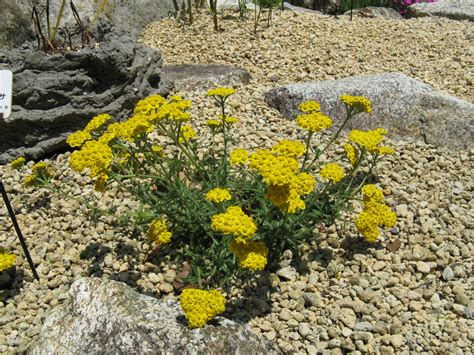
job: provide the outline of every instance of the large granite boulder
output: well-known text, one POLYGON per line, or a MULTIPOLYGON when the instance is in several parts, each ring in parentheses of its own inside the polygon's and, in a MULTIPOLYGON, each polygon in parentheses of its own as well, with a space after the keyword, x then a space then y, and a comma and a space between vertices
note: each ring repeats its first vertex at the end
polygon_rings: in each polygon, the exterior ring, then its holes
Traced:
POLYGON ((359 114, 348 125, 348 129, 372 129, 378 127, 388 128, 390 137, 413 137, 434 145, 455 149, 469 149, 473 147, 474 141, 474 105, 470 103, 449 95, 434 91, 431 86, 400 73, 387 73, 387 74, 350 77, 346 79, 294 84, 270 90, 265 96, 266 102, 272 107, 276 108, 285 116, 290 119, 294 119, 299 113, 297 107, 300 102, 307 100, 315 100, 321 103, 322 111, 332 117, 335 122, 334 128, 338 127, 345 117, 345 110, 339 99, 340 94, 359 95, 367 97, 372 101, 372 114, 359 114))
POLYGON ((117 36, 111 32, 104 41, 91 48, 85 48, 79 51, 50 55, 31 49, 0 50, 0 69, 10 69, 14 74, 12 115, 0 123, 0 163, 4 163, 18 156, 23 156, 36 159, 65 146, 65 140, 68 135, 78 129, 82 129, 91 118, 100 113, 109 113, 116 119, 125 118, 131 111, 138 100, 152 93, 166 94, 166 87, 161 86, 160 69, 162 64, 161 53, 157 50, 146 47, 129 36, 117 36))
POLYGON ((0 48, 5 47, 14 47, 20 45, 26 41, 34 40, 34 33, 31 24, 31 15, 27 6, 12 0, 0 0, 0 48))
MULTIPOLYGON (((399 20, 404 18, 400 13, 395 10, 391 8, 380 7, 368 6, 368 7, 353 9, 353 16, 356 16, 366 18, 383 18, 393 20, 399 20)), ((344 15, 350 15, 351 11, 347 11, 344 15)))
POLYGON ((246 69, 226 65, 216 64, 186 64, 182 65, 177 65, 163 66, 161 75, 164 82, 169 82, 170 86, 177 90, 198 91, 205 91, 215 87, 226 86, 234 86, 242 83, 247 85, 250 81, 250 75, 246 69))
POLYGON ((178 304, 173 301, 164 301, 138 293, 123 283, 95 278, 82 278, 72 284, 69 291, 69 298, 61 305, 53 310, 47 315, 37 342, 29 350, 29 354, 237 354, 267 354, 270 350, 262 340, 252 333, 248 326, 218 317, 216 322, 201 329, 190 330, 186 325, 184 316, 178 304))
POLYGON ((440 0, 430 3, 419 3, 413 4, 408 7, 407 15, 412 17, 435 16, 439 16, 457 20, 467 20, 474 21, 474 0, 440 0))

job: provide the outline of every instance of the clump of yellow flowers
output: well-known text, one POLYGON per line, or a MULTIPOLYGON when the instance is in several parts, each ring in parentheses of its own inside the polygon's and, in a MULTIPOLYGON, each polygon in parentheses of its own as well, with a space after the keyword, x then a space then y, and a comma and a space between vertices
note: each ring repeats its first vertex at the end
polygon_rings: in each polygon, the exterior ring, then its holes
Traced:
MULTIPOLYGON (((129 120, 116 122, 107 114, 98 115, 82 130, 70 135, 67 141, 74 150, 68 163, 74 171, 87 175, 93 180, 97 191, 106 192, 111 182, 118 182, 118 188, 134 195, 142 207, 133 220, 146 236, 145 240, 164 251, 173 250, 182 253, 176 260, 186 260, 192 267, 187 280, 194 288, 185 288, 179 300, 191 328, 204 327, 213 317, 225 311, 225 299, 218 290, 243 272, 262 272, 270 261, 277 261, 285 249, 295 250, 315 237, 316 224, 332 225, 353 200, 362 193, 364 210, 355 218, 355 230, 371 243, 379 240, 381 228, 394 227, 396 216, 383 201, 384 196, 380 189, 366 182, 378 162, 395 150, 383 144, 387 131, 381 128, 366 131, 352 130, 340 149, 344 153, 336 159, 322 161, 327 151, 343 133, 343 128, 355 115, 372 112, 370 100, 361 96, 342 95, 340 99, 347 116, 333 134, 334 120, 321 110, 321 104, 311 99, 298 104, 300 113, 295 120, 304 140, 282 139, 269 148, 261 147, 251 151, 238 146, 237 135, 231 133, 241 125, 239 119, 228 114, 226 106, 236 92, 233 88, 224 87, 209 90, 207 94, 216 105, 215 115, 196 122, 188 111, 192 103, 179 96, 165 97, 154 95, 139 101, 129 120), (202 129, 209 130, 212 142, 202 142, 198 134, 202 129)), ((44 165, 32 168, 34 175, 49 170, 44 165)))
POLYGON ((16 256, 15 254, 0 252, 0 272, 4 270, 8 269, 14 266, 16 261, 16 256))
POLYGON ((189 288, 182 291, 180 298, 180 304, 188 321, 188 325, 192 328, 201 328, 212 319, 225 311, 225 299, 219 291, 215 290, 211 290, 207 291, 198 289, 189 288))

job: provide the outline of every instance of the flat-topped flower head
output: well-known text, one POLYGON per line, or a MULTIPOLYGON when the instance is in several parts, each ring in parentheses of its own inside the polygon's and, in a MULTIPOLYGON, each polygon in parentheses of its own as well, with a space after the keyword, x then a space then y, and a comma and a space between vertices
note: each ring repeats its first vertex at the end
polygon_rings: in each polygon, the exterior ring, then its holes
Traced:
POLYGON ((310 132, 316 133, 328 128, 332 126, 333 122, 331 118, 325 115, 320 112, 314 112, 306 114, 297 116, 296 121, 298 126, 310 132))
POLYGON ((111 116, 108 114, 100 114, 96 116, 86 125, 86 126, 84 130, 86 132, 91 133, 101 128, 105 123, 111 119, 111 116))
POLYGON ((302 143, 298 141, 296 141, 284 139, 279 142, 275 145, 273 146, 272 151, 273 152, 278 154, 284 156, 295 158, 300 157, 305 153, 306 149, 305 145, 302 143))
POLYGON ((229 157, 229 161, 231 165, 236 166, 241 166, 246 164, 249 160, 249 152, 246 150, 242 148, 237 148, 230 153, 229 157))
POLYGON ((165 219, 156 219, 152 221, 152 222, 147 233, 147 237, 154 242, 159 245, 167 244, 171 241, 172 233, 168 231, 165 219))
POLYGON ((231 206, 226 209, 226 212, 212 216, 211 221, 211 228, 216 231, 226 235, 234 236, 237 241, 245 243, 249 241, 255 234, 257 230, 257 226, 252 217, 246 215, 239 206, 231 206))
POLYGON ((24 157, 18 157, 18 158, 10 162, 10 166, 14 169, 17 170, 19 169, 25 164, 26 160, 24 157))
POLYGON ((333 183, 336 183, 343 179, 345 175, 343 170, 341 166, 339 164, 335 163, 330 163, 325 165, 324 165, 319 172, 322 177, 328 180, 333 183))
POLYGON ((4 270, 8 269, 15 265, 16 260, 16 256, 15 254, 0 252, 0 272, 4 270))
POLYGON ((182 126, 181 129, 180 135, 179 142, 182 143, 186 142, 196 137, 197 135, 197 134, 191 126, 182 126))
POLYGON ((260 270, 260 271, 264 269, 267 263, 268 248, 266 246, 263 242, 256 242, 250 241, 246 243, 240 243, 234 240, 230 245, 230 250, 236 255, 239 260, 239 265, 244 269, 248 269, 254 271, 260 270))
POLYGON ((221 202, 230 200, 232 197, 228 189, 218 188, 214 188, 206 193, 205 195, 205 199, 211 202, 217 203, 221 203, 221 202))
POLYGON ((206 122, 206 123, 209 128, 211 128, 211 130, 215 129, 221 126, 223 121, 215 119, 211 119, 206 122))
POLYGON ((370 100, 362 96, 342 95, 341 94, 340 99, 349 109, 350 109, 355 111, 355 113, 359 113, 363 112, 370 113, 371 111, 371 104, 370 100))
POLYGON ((97 177, 101 172, 107 171, 113 159, 113 154, 111 148, 106 144, 93 140, 85 143, 81 150, 73 152, 69 160, 70 167, 75 171, 80 173, 89 168, 89 173, 90 177, 97 177))
POLYGON ((311 100, 310 100, 302 102, 298 106, 298 108, 301 112, 306 113, 311 113, 315 112, 320 111, 321 107, 319 103, 315 101, 311 100))
POLYGON ((71 147, 80 147, 87 141, 92 139, 91 135, 88 131, 84 131, 80 130, 69 135, 66 141, 69 145, 71 147))
POLYGON ((219 87, 221 88, 212 89, 208 91, 207 95, 209 96, 213 96, 217 98, 226 98, 235 93, 235 89, 227 87, 219 87))
POLYGON ((225 311, 225 298, 218 290, 208 290, 210 291, 188 288, 183 290, 179 299, 181 307, 188 321, 189 328, 200 328, 204 326, 215 317, 225 311))
POLYGON ((366 203, 375 202, 380 203, 383 201, 384 197, 382 190, 377 187, 376 185, 372 184, 366 184, 362 189, 363 200, 365 204, 366 203))
POLYGON ((384 141, 387 130, 380 128, 375 129, 367 131, 353 130, 349 133, 348 137, 349 141, 354 143, 372 153, 383 154, 389 154, 393 151, 387 147, 380 147, 380 144, 384 141))

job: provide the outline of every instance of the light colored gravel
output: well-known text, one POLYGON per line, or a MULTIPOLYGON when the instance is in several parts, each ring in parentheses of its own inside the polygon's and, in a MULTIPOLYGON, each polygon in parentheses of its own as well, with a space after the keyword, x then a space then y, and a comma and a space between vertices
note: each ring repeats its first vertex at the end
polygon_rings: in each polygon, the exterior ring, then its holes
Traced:
MULTIPOLYGON (((387 202, 396 210, 399 220, 396 228, 385 234, 379 246, 362 246, 350 224, 340 237, 333 227, 322 233, 320 244, 302 247, 303 271, 291 253, 286 253, 276 273, 267 272, 243 292, 247 300, 243 303, 237 302, 241 292, 233 289, 227 316, 248 322, 254 331, 277 345, 283 352, 338 354, 348 351, 354 353, 448 353, 471 354, 474 337, 473 304, 473 185, 474 151, 451 152, 409 140, 393 143, 398 153, 379 166, 379 183, 387 195, 387 202), (391 253, 386 245, 397 240, 401 241, 400 250, 391 253)), ((340 78, 350 75, 400 71, 429 83, 436 88, 470 101, 474 98, 472 83, 473 49, 469 42, 473 32, 473 24, 440 19, 421 19, 397 22, 374 19, 356 19, 352 22, 318 15, 295 15, 288 12, 275 15, 273 26, 254 38, 249 24, 231 20, 221 22, 225 32, 212 33, 210 20, 201 16, 193 27, 179 28, 172 19, 154 23, 144 33, 143 42, 160 48, 167 64, 190 63, 226 63, 246 67, 254 77, 249 86, 239 88, 230 101, 231 114, 241 118, 237 128, 240 145, 250 148, 269 146, 282 137, 301 137, 295 125, 264 104, 263 93, 276 85, 299 81, 340 78)), ((119 279, 155 296, 174 298, 172 283, 177 271, 165 265, 168 258, 146 262, 145 255, 149 250, 142 236, 134 237, 130 228, 117 229, 115 217, 103 216, 95 224, 85 215, 86 207, 58 196, 49 196, 42 190, 31 190, 21 186, 22 175, 6 166, 0 166, 0 174, 9 192, 41 278, 40 282, 34 281, 4 208, 0 204, 0 245, 19 255, 19 268, 25 276, 17 281, 11 290, 0 291, 0 352, 22 352, 37 336, 46 311, 64 300, 70 283, 81 276, 90 275, 119 279)), ((63 186, 74 195, 90 196, 94 194, 86 179, 67 169, 68 152, 51 161, 63 186)), ((194 103, 192 110, 197 126, 205 138, 206 132, 201 122, 216 115, 216 108, 204 93, 179 92, 194 103)), ((133 200, 112 188, 95 203, 102 208, 116 206, 118 218, 138 206, 133 200)))

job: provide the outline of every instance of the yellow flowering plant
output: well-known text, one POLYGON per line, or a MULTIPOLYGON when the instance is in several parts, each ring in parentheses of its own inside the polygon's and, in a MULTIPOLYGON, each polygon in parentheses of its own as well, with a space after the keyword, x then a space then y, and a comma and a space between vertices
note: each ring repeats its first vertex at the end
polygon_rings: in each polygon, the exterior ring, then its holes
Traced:
POLYGON ((396 222, 395 215, 383 201, 383 192, 373 185, 365 184, 376 164, 388 154, 394 153, 393 149, 382 145, 386 131, 380 128, 369 131, 354 130, 348 134, 348 140, 341 149, 345 154, 334 160, 322 163, 320 159, 336 141, 346 124, 357 114, 371 112, 370 100, 361 97, 344 95, 340 99, 346 110, 347 116, 325 145, 314 144, 315 137, 332 127, 334 121, 321 111, 320 103, 308 101, 299 104, 300 113, 295 121, 305 137, 303 141, 283 139, 268 149, 259 148, 252 152, 238 146, 232 133, 239 120, 228 115, 226 104, 235 91, 232 87, 208 90, 208 96, 217 104, 216 116, 205 118, 203 127, 210 130, 212 138, 210 142, 201 142, 189 110, 192 103, 178 96, 172 96, 167 99, 157 95, 139 101, 129 119, 122 122, 108 123, 110 117, 104 115, 96 116, 84 129, 71 135, 67 141, 76 150, 70 155, 69 166, 75 171, 89 176, 97 191, 106 191, 112 182, 120 189, 131 193, 140 203, 141 207, 132 217, 137 228, 141 229, 144 240, 163 253, 174 249, 177 263, 187 262, 192 266, 187 281, 197 288, 182 293, 181 304, 191 327, 201 327, 216 315, 223 312, 224 302, 218 291, 205 291, 217 287, 222 287, 247 273, 264 270, 270 262, 276 262, 286 248, 298 252, 299 246, 315 237, 314 228, 321 223, 327 226, 333 224, 354 199, 362 193, 363 210, 355 219, 355 228, 368 242, 377 242, 381 229, 393 227, 396 222))

